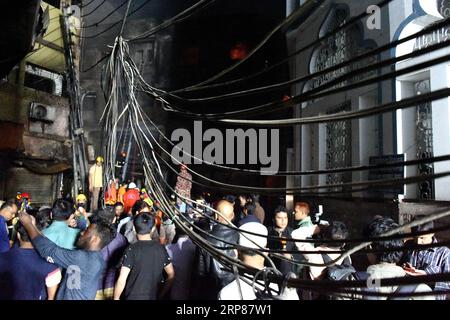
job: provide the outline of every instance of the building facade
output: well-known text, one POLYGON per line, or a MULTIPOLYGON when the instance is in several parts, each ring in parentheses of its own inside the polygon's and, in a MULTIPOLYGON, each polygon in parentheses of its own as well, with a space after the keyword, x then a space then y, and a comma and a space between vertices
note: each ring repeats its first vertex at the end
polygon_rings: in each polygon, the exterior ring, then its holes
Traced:
MULTIPOLYGON (((312 43, 365 11, 371 14, 323 41, 303 51, 290 61, 291 79, 310 76, 308 80, 299 82, 292 87, 292 95, 302 95, 317 88, 329 90, 350 86, 350 89, 320 98, 305 101, 294 110, 294 118, 331 114, 347 111, 359 111, 408 98, 449 86, 448 62, 396 77, 362 86, 357 86, 361 81, 420 63, 447 54, 448 48, 401 61, 396 64, 361 72, 357 70, 384 60, 402 56, 437 43, 448 40, 448 27, 438 30, 367 58, 358 60, 353 58, 359 55, 415 33, 450 14, 450 2, 438 0, 424 0, 402 1, 398 0, 378 9, 372 6, 374 1, 327 1, 306 20, 287 32, 288 53, 292 53, 312 43), (326 73, 319 72, 347 61, 351 63, 326 73), (326 85, 336 79, 343 79, 330 85, 326 85)), ((315 170, 385 163, 391 161, 405 161, 450 154, 450 128, 449 117, 450 107, 448 98, 398 110, 356 119, 304 125, 294 127, 294 147, 290 154, 294 165, 292 170, 315 170)), ((360 190, 356 187, 331 187, 320 190, 337 193, 326 195, 348 196, 385 201, 400 199, 416 201, 423 200, 449 201, 450 195, 446 191, 450 185, 450 177, 404 185, 394 184, 388 187, 360 190)), ((290 179, 287 186, 333 185, 374 180, 404 178, 425 174, 442 173, 450 170, 450 161, 383 170, 372 170, 305 176, 290 179)), ((287 1, 287 15, 299 8, 306 1, 287 1)))
POLYGON ((33 50, 3 78, 0 87, 0 155, 0 199, 14 198, 17 192, 28 192, 31 196, 32 203, 36 205, 51 204, 55 198, 59 197, 63 189, 64 181, 71 167, 71 144, 69 132, 69 121, 70 107, 66 89, 64 48, 59 17, 60 9, 45 2, 41 2, 41 18, 49 22, 43 29, 43 35, 36 38, 33 50))

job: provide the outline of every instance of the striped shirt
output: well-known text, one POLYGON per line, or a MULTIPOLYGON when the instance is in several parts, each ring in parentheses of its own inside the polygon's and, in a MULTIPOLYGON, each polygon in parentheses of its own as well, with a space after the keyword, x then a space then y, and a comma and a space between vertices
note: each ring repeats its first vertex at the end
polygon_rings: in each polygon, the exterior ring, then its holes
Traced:
MULTIPOLYGON (((450 273, 450 249, 447 247, 434 247, 423 250, 415 250, 412 254, 410 263, 417 269, 425 271, 428 275, 433 274, 450 273)), ((442 290, 450 291, 450 282, 436 282, 434 290, 437 291, 444 291, 442 290)), ((436 299, 440 299, 442 300, 446 299, 446 295, 436 296, 436 299)), ((437 243, 437 241, 434 237, 433 243, 437 243)))

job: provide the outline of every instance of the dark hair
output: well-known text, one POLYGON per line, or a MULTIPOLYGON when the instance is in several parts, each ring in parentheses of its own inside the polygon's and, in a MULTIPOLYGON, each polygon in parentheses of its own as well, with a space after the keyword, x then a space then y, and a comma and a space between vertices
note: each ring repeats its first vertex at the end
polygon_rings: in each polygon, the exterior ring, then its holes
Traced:
MULTIPOLYGON (((429 231, 434 229, 434 222, 432 221, 430 221, 411 228, 411 232, 415 233, 416 232, 420 232, 429 231)), ((415 218, 414 221, 417 220, 424 218, 423 216, 419 216, 415 218)), ((434 233, 434 231, 429 232, 432 233, 434 233)))
POLYGON ((123 206, 125 205, 121 202, 117 202, 114 204, 114 208, 118 207, 119 206, 125 207, 123 206))
POLYGON ((252 203, 246 203, 244 207, 244 208, 247 212, 247 215, 254 215, 256 208, 256 206, 252 203))
POLYGON ((51 213, 52 209, 49 207, 44 207, 46 208, 39 209, 35 216, 36 222, 36 227, 39 229, 37 230, 42 230, 48 227, 51 223, 51 213))
POLYGON ((13 209, 14 204, 16 206, 17 206, 16 201, 13 199, 9 199, 1 205, 0 210, 4 210, 2 209, 8 208, 13 209))
MULTIPOLYGON (((205 231, 209 232, 210 228, 210 222, 207 218, 203 217, 200 217, 194 224, 201 229, 205 231)), ((181 232, 182 234, 180 235, 188 235, 183 230, 179 229, 178 228, 176 232, 181 232)))
POLYGON ((149 213, 143 212, 145 213, 138 214, 134 219, 134 226, 137 234, 142 235, 149 234, 151 231, 154 225, 154 217, 149 213))
POLYGON ((259 200, 260 196, 257 194, 251 194, 250 197, 252 202, 255 203, 259 202, 259 200))
POLYGON ((116 235, 116 232, 113 225, 102 219, 98 219, 95 223, 96 228, 96 232, 99 237, 101 241, 101 248, 102 248, 109 244, 113 239, 116 235))
POLYGON ((138 200, 134 205, 132 208, 132 213, 133 215, 137 214, 142 210, 146 208, 152 209, 151 208, 151 207, 146 201, 142 200, 138 200))
POLYGON ((233 195, 227 195, 224 197, 224 201, 225 200, 231 203, 235 203, 236 197, 233 195))
MULTIPOLYGON (((324 231, 323 235, 324 239, 331 240, 345 240, 349 238, 349 232, 347 227, 344 222, 338 221, 334 221, 330 223, 330 224, 324 231)), ((329 242, 327 245, 330 247, 337 247, 337 248, 341 247, 345 244, 341 242, 329 242)))
MULTIPOLYGON (((50 221, 49 212, 48 212, 46 217, 44 210, 40 210, 31 215, 35 217, 35 223, 36 227, 40 232, 50 224, 50 221)), ((26 242, 31 242, 31 241, 28 234, 26 230, 20 221, 18 221, 14 226, 14 228, 20 236, 21 241, 26 242)))
POLYGON ((177 239, 178 238, 183 236, 187 236, 187 233, 182 229, 177 226, 176 225, 175 231, 177 239))
POLYGON ((98 219, 100 219, 108 223, 112 223, 112 222, 115 217, 115 213, 113 209, 109 207, 106 207, 106 208, 98 210, 97 214, 94 216, 93 221, 98 221, 98 219))
MULTIPOLYGON (((398 227, 398 224, 390 218, 382 217, 377 216, 366 228, 365 231, 365 236, 371 238, 375 237, 379 237, 388 232, 398 227)), ((402 239, 389 239, 391 240, 380 241, 376 241, 372 243, 372 248, 376 250, 396 249, 396 248, 400 249, 403 247, 403 243, 402 239)), ((400 260, 402 256, 402 251, 393 251, 389 252, 379 252, 375 253, 376 256, 379 262, 395 263, 397 264, 400 260)))
POLYGON ((52 209, 52 215, 54 220, 66 220, 74 213, 73 204, 69 201, 65 199, 57 199, 54 203, 52 209))
POLYGON ((276 213, 282 212, 286 212, 287 214, 287 209, 283 206, 280 205, 276 207, 274 211, 274 217, 278 214, 276 213))
POLYGON ((20 240, 24 242, 31 242, 30 238, 29 237, 27 232, 24 227, 20 221, 19 220, 15 226, 16 231, 20 234, 20 240))

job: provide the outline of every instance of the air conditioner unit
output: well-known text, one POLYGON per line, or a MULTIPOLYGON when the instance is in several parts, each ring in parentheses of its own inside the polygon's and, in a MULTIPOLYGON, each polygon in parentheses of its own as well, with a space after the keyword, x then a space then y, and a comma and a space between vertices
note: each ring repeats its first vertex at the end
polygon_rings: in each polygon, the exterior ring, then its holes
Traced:
POLYGON ((35 102, 32 102, 30 108, 29 118, 33 121, 39 121, 49 123, 53 123, 56 119, 56 107, 52 106, 50 106, 35 102))

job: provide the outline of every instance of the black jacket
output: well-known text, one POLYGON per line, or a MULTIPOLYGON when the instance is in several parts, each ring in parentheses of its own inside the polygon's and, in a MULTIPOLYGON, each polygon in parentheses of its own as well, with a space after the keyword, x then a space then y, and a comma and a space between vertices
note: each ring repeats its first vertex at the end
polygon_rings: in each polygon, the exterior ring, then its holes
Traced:
MULTIPOLYGON (((272 260, 277 268, 284 274, 287 274, 292 271, 293 272, 297 271, 293 268, 293 264, 279 258, 273 257, 272 260)), ((286 227, 281 234, 281 235, 277 232, 273 226, 269 228, 268 233, 269 236, 291 238, 292 230, 290 227, 286 227)), ((283 244, 281 240, 273 239, 269 238, 267 247, 270 249, 279 250, 283 249, 283 244)), ((296 247, 294 242, 290 241, 286 241, 284 247, 286 251, 296 251, 296 247)), ((266 262, 266 266, 271 266, 267 260, 266 262)), ((295 259, 296 255, 297 254, 293 254, 295 259)))
MULTIPOLYGON (((197 297, 201 299, 211 299, 216 300, 218 292, 225 286, 234 280, 234 274, 225 268, 220 262, 215 259, 205 250, 197 248, 197 271, 198 281, 196 281, 197 289, 197 297)), ((222 239, 230 243, 238 244, 239 235, 238 232, 220 224, 216 224, 210 233, 210 235, 205 237, 205 239, 217 248, 231 247, 228 243, 221 241, 215 238, 222 239)), ((225 255, 236 258, 236 251, 232 249, 225 250, 221 250, 225 255)))

